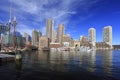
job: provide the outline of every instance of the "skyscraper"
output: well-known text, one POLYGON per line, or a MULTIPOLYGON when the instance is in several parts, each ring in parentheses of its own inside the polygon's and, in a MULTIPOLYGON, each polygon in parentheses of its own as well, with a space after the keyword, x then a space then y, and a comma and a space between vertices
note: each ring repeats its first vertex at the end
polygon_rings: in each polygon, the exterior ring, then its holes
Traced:
POLYGON ((59 24, 58 27, 58 33, 57 40, 62 46, 64 32, 64 25, 63 24, 59 24))
POLYGON ((32 45, 37 46, 38 46, 39 38, 40 36, 41 38, 42 34, 40 31, 34 30, 32 32, 32 45))
POLYGON ((112 47, 112 26, 106 26, 105 28, 104 26, 103 33, 103 42, 107 43, 108 44, 112 47))
POLYGON ((51 19, 47 19, 46 26, 46 35, 51 41, 52 37, 52 32, 53 24, 53 20, 51 19))
POLYGON ((95 28, 89 28, 88 34, 89 32, 88 36, 89 34, 89 42, 91 42, 93 46, 95 46, 96 38, 96 32, 95 28))

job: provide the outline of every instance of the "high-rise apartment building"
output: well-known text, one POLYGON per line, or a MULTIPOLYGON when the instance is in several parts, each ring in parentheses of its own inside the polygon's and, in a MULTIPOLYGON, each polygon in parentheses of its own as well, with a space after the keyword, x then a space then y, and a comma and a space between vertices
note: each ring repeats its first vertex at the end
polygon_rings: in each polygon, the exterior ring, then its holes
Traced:
POLYGON ((105 28, 104 26, 103 33, 103 42, 107 43, 108 44, 112 47, 112 26, 106 26, 105 28))
POLYGON ((95 28, 90 28, 88 32, 89 34, 88 33, 89 38, 89 42, 92 43, 93 46, 95 46, 96 38, 96 32, 95 28))
POLYGON ((52 37, 52 33, 53 25, 54 24, 52 19, 47 19, 46 26, 46 35, 51 41, 52 37))
POLYGON ((96 42, 96 32, 95 28, 90 28, 89 31, 89 42, 96 42))
POLYGON ((59 24, 58 27, 58 35, 57 33, 58 37, 57 35, 57 40, 62 46, 64 32, 64 25, 63 24, 59 24))

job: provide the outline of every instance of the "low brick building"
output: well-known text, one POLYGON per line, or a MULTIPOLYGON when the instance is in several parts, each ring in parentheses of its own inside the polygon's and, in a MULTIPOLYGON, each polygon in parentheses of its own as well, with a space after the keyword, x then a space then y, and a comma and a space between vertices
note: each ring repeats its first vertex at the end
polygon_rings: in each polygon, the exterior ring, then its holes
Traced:
POLYGON ((60 48, 61 47, 60 43, 50 43, 50 48, 60 48))

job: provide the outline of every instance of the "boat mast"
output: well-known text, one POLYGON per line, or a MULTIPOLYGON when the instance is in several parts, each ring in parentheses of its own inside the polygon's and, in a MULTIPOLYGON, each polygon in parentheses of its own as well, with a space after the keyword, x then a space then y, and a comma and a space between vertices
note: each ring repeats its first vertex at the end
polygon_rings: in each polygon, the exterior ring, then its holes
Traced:
POLYGON ((8 24, 8 47, 10 47, 10 29, 12 22, 12 6, 10 4, 10 16, 8 24))
POLYGON ((16 46, 17 42, 16 31, 17 20, 16 22, 16 17, 14 15, 14 20, 13 24, 14 28, 14 50, 15 48, 17 45, 16 46))

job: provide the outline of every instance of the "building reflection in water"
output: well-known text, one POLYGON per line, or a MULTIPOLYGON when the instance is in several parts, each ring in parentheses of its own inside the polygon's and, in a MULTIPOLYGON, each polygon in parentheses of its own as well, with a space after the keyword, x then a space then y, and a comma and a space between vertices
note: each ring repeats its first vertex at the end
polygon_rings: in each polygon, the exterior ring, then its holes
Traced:
POLYGON ((66 70, 65 67, 66 64, 68 64, 69 59, 68 55, 69 57, 69 52, 63 52, 65 51, 61 52, 52 51, 50 54, 50 69, 52 70, 61 71, 62 72, 66 70))
POLYGON ((39 61, 42 67, 52 70, 61 71, 67 71, 72 69, 73 67, 74 69, 73 65, 77 66, 86 68, 87 70, 92 72, 94 71, 95 61, 95 53, 94 51, 89 53, 83 52, 76 52, 62 51, 58 52, 58 51, 45 52, 39 51, 37 57, 38 57, 38 61, 39 61))
POLYGON ((84 69, 90 72, 96 72, 96 69, 99 73, 99 70, 105 72, 106 73, 110 73, 110 71, 112 64, 112 51, 100 51, 102 52, 94 51, 88 52, 72 51, 73 52, 69 51, 49 51, 51 52, 45 51, 35 51, 37 52, 28 53, 30 52, 26 53, 25 52, 24 62, 24 64, 25 62, 24 67, 31 67, 37 69, 35 70, 44 68, 45 70, 54 71, 58 71, 62 72, 69 71, 80 70, 84 69), (102 70, 100 69, 102 68, 97 68, 97 66, 99 67, 103 67, 102 70), (99 61, 97 58, 100 58, 99 61), (97 61, 95 60, 97 59, 97 61))
POLYGON ((94 72, 95 71, 95 67, 96 55, 96 51, 91 51, 93 52, 90 52, 88 60, 89 65, 87 66, 89 66, 88 69, 90 72, 94 72))
POLYGON ((102 51, 102 56, 103 60, 102 58, 103 62, 103 67, 105 74, 111 74, 112 62, 112 50, 105 50, 107 51, 102 51))
POLYGON ((96 51, 93 51, 89 52, 80 52, 80 66, 85 69, 91 72, 94 72, 95 70, 95 60, 96 62, 95 58, 96 60, 95 54, 96 56, 96 51))

